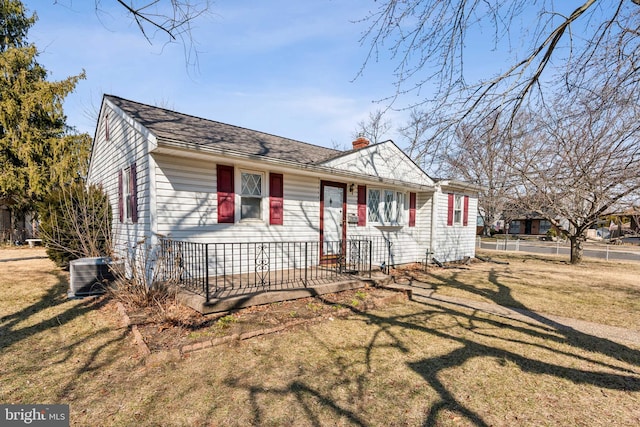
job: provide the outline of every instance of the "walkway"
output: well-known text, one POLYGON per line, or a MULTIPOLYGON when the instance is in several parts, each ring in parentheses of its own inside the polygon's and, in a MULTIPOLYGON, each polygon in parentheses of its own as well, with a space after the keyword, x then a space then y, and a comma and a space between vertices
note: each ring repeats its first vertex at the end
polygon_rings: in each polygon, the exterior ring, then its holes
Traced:
POLYGON ((621 343, 630 343, 640 346, 640 331, 636 330, 606 325, 575 319, 514 308, 505 307, 495 304, 463 298, 447 296, 438 294, 426 284, 423 286, 389 285, 389 287, 410 291, 410 298, 415 301, 444 307, 453 306, 479 311, 539 326, 553 327, 559 330, 576 331, 593 336, 621 343))

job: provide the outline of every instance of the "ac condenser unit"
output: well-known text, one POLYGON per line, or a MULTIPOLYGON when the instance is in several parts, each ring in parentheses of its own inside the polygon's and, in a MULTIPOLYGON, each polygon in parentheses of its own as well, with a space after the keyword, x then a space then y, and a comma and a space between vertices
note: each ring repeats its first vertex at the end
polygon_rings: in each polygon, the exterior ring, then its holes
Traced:
POLYGON ((100 257, 92 257, 90 258, 82 258, 70 261, 70 288, 69 297, 92 295, 104 293, 106 284, 116 279, 112 269, 113 264, 110 258, 100 257))

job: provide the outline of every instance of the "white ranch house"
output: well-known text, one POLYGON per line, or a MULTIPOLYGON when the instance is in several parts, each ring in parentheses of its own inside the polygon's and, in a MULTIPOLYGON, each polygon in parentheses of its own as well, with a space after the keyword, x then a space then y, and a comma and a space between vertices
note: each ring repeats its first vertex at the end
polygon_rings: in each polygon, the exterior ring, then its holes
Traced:
POLYGON ((318 252, 314 258, 305 254, 304 263, 327 264, 348 256, 369 259, 371 269, 386 263, 394 265, 426 261, 427 256, 446 262, 474 256, 478 186, 454 181, 432 179, 391 141, 372 144, 362 137, 353 142, 353 150, 343 151, 331 149, 151 106, 109 95, 104 95, 92 149, 88 178, 89 182, 101 184, 108 195, 113 211, 114 247, 122 254, 140 241, 228 246, 210 246, 205 253, 208 267, 200 276, 238 275, 243 258, 258 259, 257 251, 264 251, 266 242, 274 245, 293 244, 261 258, 261 267, 249 268, 269 272, 300 267, 301 242, 307 242, 305 250, 318 252), (354 241, 369 241, 368 253, 347 254, 354 241), (293 257, 297 259, 294 266, 284 261, 293 257))

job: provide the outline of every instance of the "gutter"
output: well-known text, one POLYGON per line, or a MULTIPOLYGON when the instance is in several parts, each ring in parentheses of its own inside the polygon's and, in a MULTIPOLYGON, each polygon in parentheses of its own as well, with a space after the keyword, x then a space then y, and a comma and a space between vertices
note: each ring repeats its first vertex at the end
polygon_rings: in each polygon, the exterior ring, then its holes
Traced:
POLYGON ((458 190, 469 191, 479 193, 479 192, 487 190, 487 187, 477 184, 455 180, 447 179, 441 179, 443 180, 438 180, 435 184, 443 188, 450 188, 458 190))

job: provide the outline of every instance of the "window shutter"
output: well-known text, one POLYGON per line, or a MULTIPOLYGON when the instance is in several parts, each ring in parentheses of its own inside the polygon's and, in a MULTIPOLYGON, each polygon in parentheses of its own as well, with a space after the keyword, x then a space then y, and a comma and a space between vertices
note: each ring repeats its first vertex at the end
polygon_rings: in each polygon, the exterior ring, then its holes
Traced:
POLYGON ((283 175, 276 173, 270 173, 269 178, 270 196, 269 200, 270 208, 270 225, 283 225, 283 175))
POLYGON ((410 192, 412 193, 409 193, 409 227, 415 227, 416 223, 416 193, 410 192))
POLYGON ((464 207, 463 214, 463 226, 467 226, 468 225, 469 213, 469 196, 464 196, 464 202, 463 209, 464 207))
POLYGON ((367 202, 366 197, 367 191, 366 186, 358 185, 358 197, 357 201, 358 209, 357 207, 358 219, 358 226, 366 226, 367 216, 367 202))
POLYGON ((451 226, 453 225, 454 213, 454 194, 449 193, 451 194, 448 194, 448 200, 447 221, 447 226, 451 226))
POLYGON ((120 169, 118 175, 118 208, 119 218, 120 222, 124 222, 124 215, 123 192, 123 173, 122 169, 120 169))
POLYGON ((130 167, 130 178, 129 182, 130 186, 130 205, 131 219, 133 223, 137 223, 138 221, 137 184, 137 172, 136 163, 132 163, 130 167))
POLYGON ((234 182, 234 168, 231 166, 221 165, 217 165, 217 188, 218 210, 218 223, 234 223, 235 217, 235 205, 234 182))

